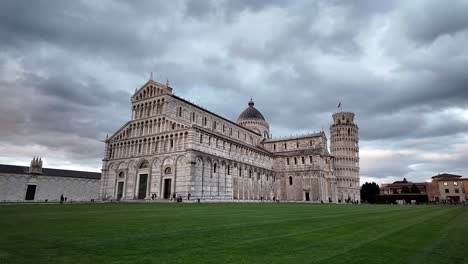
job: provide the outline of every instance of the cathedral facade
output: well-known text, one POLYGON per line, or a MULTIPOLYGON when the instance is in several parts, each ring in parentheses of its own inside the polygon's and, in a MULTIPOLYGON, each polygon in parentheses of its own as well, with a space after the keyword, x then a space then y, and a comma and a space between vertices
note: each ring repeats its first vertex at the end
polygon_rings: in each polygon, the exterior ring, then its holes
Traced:
POLYGON ((150 80, 134 93, 131 99, 132 109, 132 118, 105 141, 105 156, 103 161, 100 196, 102 200, 169 199, 178 196, 186 199, 241 200, 274 200, 328 202, 352 202, 360 200, 359 189, 359 162, 358 127, 354 121, 354 114, 349 112, 338 112, 333 115, 333 123, 330 128, 330 152, 328 148, 328 141, 324 131, 299 136, 283 138, 271 138, 268 122, 256 108, 252 99, 235 123, 173 94, 172 87, 150 80))

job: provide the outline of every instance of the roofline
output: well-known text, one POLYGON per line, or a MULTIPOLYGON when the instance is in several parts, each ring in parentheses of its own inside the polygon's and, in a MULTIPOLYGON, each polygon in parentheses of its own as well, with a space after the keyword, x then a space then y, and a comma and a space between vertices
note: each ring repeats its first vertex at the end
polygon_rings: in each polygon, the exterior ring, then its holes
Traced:
POLYGON ((451 174, 445 173, 442 174, 437 175, 430 177, 433 179, 441 178, 439 179, 446 178, 455 178, 459 179, 463 177, 464 176, 451 174))
POLYGON ((223 138, 227 140, 246 147, 252 149, 256 151, 261 152, 270 156, 275 156, 275 154, 264 149, 259 147, 260 146, 250 145, 248 144, 239 140, 234 139, 227 136, 199 126, 197 125, 192 125, 192 126, 193 129, 197 129, 209 134, 223 138))
MULTIPOLYGON (((49 168, 45 168, 45 167, 41 169, 43 170, 60 171, 71 172, 75 172, 86 173, 95 174, 93 178, 87 177, 72 176, 58 175, 50 175, 42 173, 43 174, 34 174, 39 176, 58 177, 66 177, 73 178, 92 179, 101 179, 102 175, 102 173, 101 172, 87 171, 71 170, 63 169, 49 168)), ((24 173, 11 173, 14 174, 21 174, 30 175, 29 170, 30 167, 26 166, 16 165, 4 164, 0 164, 0 165, 5 166, 20 168, 28 170, 24 173)))
POLYGON ((134 121, 135 120, 132 120, 128 121, 123 125, 106 140, 106 142, 109 141, 124 129, 130 122, 134 121))
POLYGON ((262 135, 256 132, 242 126, 235 122, 230 120, 211 111, 201 107, 195 104, 180 97, 173 94, 169 95, 184 102, 200 110, 206 111, 206 112, 226 121, 244 130, 252 133, 261 137, 262 137, 262 135))
POLYGON ((265 143, 270 143, 274 142, 285 141, 301 139, 309 138, 322 137, 326 139, 326 136, 324 131, 320 131, 322 132, 308 134, 304 135, 295 136, 291 136, 282 138, 277 138, 267 139, 266 138, 265 143))
POLYGON ((152 83, 158 86, 161 86, 161 88, 167 88, 172 89, 172 88, 162 83, 160 83, 151 79, 147 81, 142 85, 141 84, 140 88, 137 88, 135 92, 132 94, 131 99, 132 100, 135 95, 144 88, 145 88, 148 83, 152 83))

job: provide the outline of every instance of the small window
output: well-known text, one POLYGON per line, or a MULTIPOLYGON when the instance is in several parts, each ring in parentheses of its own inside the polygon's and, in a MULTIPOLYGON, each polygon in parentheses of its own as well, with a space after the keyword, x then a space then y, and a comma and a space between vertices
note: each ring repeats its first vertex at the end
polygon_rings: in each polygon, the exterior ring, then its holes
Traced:
POLYGON ((213 172, 216 173, 217 171, 217 164, 214 164, 213 168, 213 172))
POLYGON ((175 130, 176 128, 176 124, 174 122, 172 125, 172 130, 175 130))
POLYGON ((446 182, 443 183, 444 186, 448 186, 448 183, 446 182))
POLYGON ((178 112, 178 116, 181 117, 182 115, 182 107, 179 107, 178 112))
POLYGON ((171 138, 170 143, 170 147, 173 148, 174 146, 174 142, 171 138))
POLYGON ((290 163, 290 161, 288 157, 286 160, 287 161, 287 165, 291 164, 290 163))
POLYGON ((252 170, 249 170, 249 178, 253 177, 252 176, 252 170))
POLYGON ((171 167, 167 167, 164 172, 166 174, 171 174, 172 172, 171 167))
POLYGON ((297 165, 297 159, 298 158, 294 157, 294 164, 297 165))
POLYGON ((192 121, 195 121, 195 112, 192 112, 192 121))
POLYGON ((445 193, 449 193, 449 189, 445 189, 445 193))
POLYGON ((200 143, 203 143, 203 135, 200 135, 200 143))
POLYGON ((287 149, 287 145, 288 144, 284 143, 284 149, 287 149))
POLYGON ((203 120, 203 125, 206 126, 207 124, 207 117, 204 117, 203 120))
POLYGON ((227 175, 230 175, 230 165, 228 165, 227 168, 227 175))
POLYGON ((274 144, 273 147, 274 150, 276 150, 276 144, 274 144))
POLYGON ((454 187, 455 186, 458 186, 458 182, 453 182, 454 187))
POLYGON ((293 180, 291 175, 289 178, 289 185, 292 185, 293 184, 293 180))
POLYGON ((301 157, 302 161, 302 164, 305 164, 305 158, 303 157, 301 157))
POLYGON ((459 193, 459 189, 455 189, 455 193, 459 193))
POLYGON ((313 157, 311 156, 309 156, 310 162, 312 165, 313 161, 313 157))
POLYGON ((242 168, 239 168, 239 177, 242 177, 242 168))
POLYGON ((299 148, 299 142, 296 142, 296 147, 299 148))

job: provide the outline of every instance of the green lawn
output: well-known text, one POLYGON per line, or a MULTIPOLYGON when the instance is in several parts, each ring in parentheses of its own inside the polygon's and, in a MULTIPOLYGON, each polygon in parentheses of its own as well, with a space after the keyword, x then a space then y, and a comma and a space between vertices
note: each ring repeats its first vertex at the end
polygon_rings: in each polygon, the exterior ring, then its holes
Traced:
POLYGON ((317 263, 468 263, 468 208, 459 206, 395 206, 280 204, 102 204, 80 205, 0 205, 0 263, 101 263, 317 263))

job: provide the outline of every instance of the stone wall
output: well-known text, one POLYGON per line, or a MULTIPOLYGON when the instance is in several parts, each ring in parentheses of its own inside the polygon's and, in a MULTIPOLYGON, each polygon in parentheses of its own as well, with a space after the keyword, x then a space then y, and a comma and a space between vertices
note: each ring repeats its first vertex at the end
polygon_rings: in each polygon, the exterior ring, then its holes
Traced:
POLYGON ((61 193, 66 197, 68 201, 89 201, 92 199, 99 199, 100 180, 96 179, 92 179, 49 176, 45 175, 33 176, 26 174, 0 174, 0 201, 24 201, 25 199, 28 185, 36 185, 34 201, 43 201, 47 199, 49 201, 59 201, 61 193))

